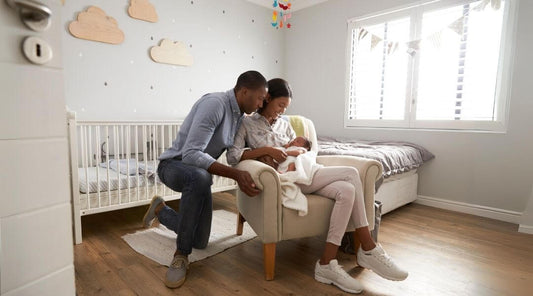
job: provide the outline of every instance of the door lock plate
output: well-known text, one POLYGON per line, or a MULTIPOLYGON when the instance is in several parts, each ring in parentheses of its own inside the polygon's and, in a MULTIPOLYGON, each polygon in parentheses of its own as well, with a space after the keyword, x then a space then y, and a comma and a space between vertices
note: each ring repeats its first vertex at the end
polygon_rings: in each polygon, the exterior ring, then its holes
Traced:
POLYGON ((32 36, 26 37, 23 41, 22 46, 22 50, 26 58, 31 62, 35 64, 44 64, 48 62, 52 59, 53 55, 52 49, 50 45, 44 40, 37 37, 32 36))

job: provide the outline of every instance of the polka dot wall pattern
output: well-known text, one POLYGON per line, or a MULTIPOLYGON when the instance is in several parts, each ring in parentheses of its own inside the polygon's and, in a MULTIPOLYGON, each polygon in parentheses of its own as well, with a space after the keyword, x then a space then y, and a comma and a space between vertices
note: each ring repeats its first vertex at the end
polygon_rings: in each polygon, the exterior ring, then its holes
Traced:
POLYGON ((250 69, 258 70, 268 78, 283 77, 284 48, 283 43, 285 31, 278 31, 269 24, 270 10, 243 0, 151 1, 157 11, 158 21, 153 23, 131 18, 124 9, 129 1, 82 0, 78 1, 66 1, 62 11, 64 26, 75 19, 78 12, 92 5, 100 7, 116 20, 125 36, 124 41, 118 45, 110 45, 73 38, 65 29, 63 43, 66 105, 82 119, 177 119, 185 117, 195 101, 208 92, 225 91, 233 87, 239 74, 250 69), (187 67, 154 62, 150 57, 150 48, 157 45, 165 38, 183 42, 194 59, 194 63, 187 67))

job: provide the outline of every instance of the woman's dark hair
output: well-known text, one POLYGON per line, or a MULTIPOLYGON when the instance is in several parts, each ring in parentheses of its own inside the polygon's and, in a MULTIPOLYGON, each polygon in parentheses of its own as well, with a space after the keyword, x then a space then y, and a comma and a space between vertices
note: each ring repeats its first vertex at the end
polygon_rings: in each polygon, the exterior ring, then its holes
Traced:
POLYGON ((271 99, 274 99, 280 97, 288 97, 292 98, 292 90, 289 84, 286 80, 279 78, 275 78, 268 81, 268 95, 269 93, 271 99))
POLYGON ((237 81, 235 88, 235 91, 237 91, 244 87, 244 88, 253 89, 266 88, 267 86, 267 82, 265 77, 260 73, 257 71, 251 70, 241 74, 238 78, 237 81))
MULTIPOLYGON (((289 84, 286 80, 279 78, 275 78, 268 81, 268 93, 270 97, 271 100, 273 100, 280 97, 288 97, 292 99, 292 90, 289 84)), ((261 112, 268 104, 265 99, 263 106, 263 107, 257 110, 258 113, 262 113, 261 112)))

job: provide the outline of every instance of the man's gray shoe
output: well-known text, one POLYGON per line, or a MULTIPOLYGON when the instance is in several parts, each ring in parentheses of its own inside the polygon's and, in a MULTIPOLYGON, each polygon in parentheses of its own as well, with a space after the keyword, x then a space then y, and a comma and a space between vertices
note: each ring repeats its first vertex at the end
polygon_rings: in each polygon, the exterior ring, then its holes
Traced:
POLYGON ((173 260, 167 271, 165 281, 165 285, 169 288, 177 288, 181 286, 185 282, 187 270, 189 265, 189 262, 187 256, 181 255, 176 255, 173 260))
POLYGON ((145 214, 143 218, 143 225, 145 228, 149 228, 152 223, 152 222, 156 217, 155 210, 159 204, 161 204, 165 200, 161 197, 157 195, 153 197, 149 208, 145 214))

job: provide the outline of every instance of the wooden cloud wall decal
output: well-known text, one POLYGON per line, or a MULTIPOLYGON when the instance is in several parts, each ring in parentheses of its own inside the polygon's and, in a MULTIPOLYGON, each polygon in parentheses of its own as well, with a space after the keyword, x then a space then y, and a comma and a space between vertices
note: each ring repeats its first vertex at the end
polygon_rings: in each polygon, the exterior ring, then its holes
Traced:
POLYGON ((162 63, 177 65, 187 66, 191 66, 193 63, 193 59, 192 55, 188 51, 186 45, 180 41, 174 42, 168 39, 163 39, 159 46, 153 46, 150 51, 150 55, 155 62, 162 63))
POLYGON ((156 12, 155 7, 147 0, 131 0, 130 5, 128 9, 128 14, 133 18, 142 20, 154 23, 158 21, 158 16, 156 12))
POLYGON ((101 9, 95 6, 91 6, 85 11, 80 12, 77 17, 77 20, 70 23, 69 26, 69 30, 72 35, 78 38, 94 41, 96 41, 113 44, 119 44, 123 42, 124 38, 124 33, 119 29, 117 21, 113 18, 109 16, 101 9))

